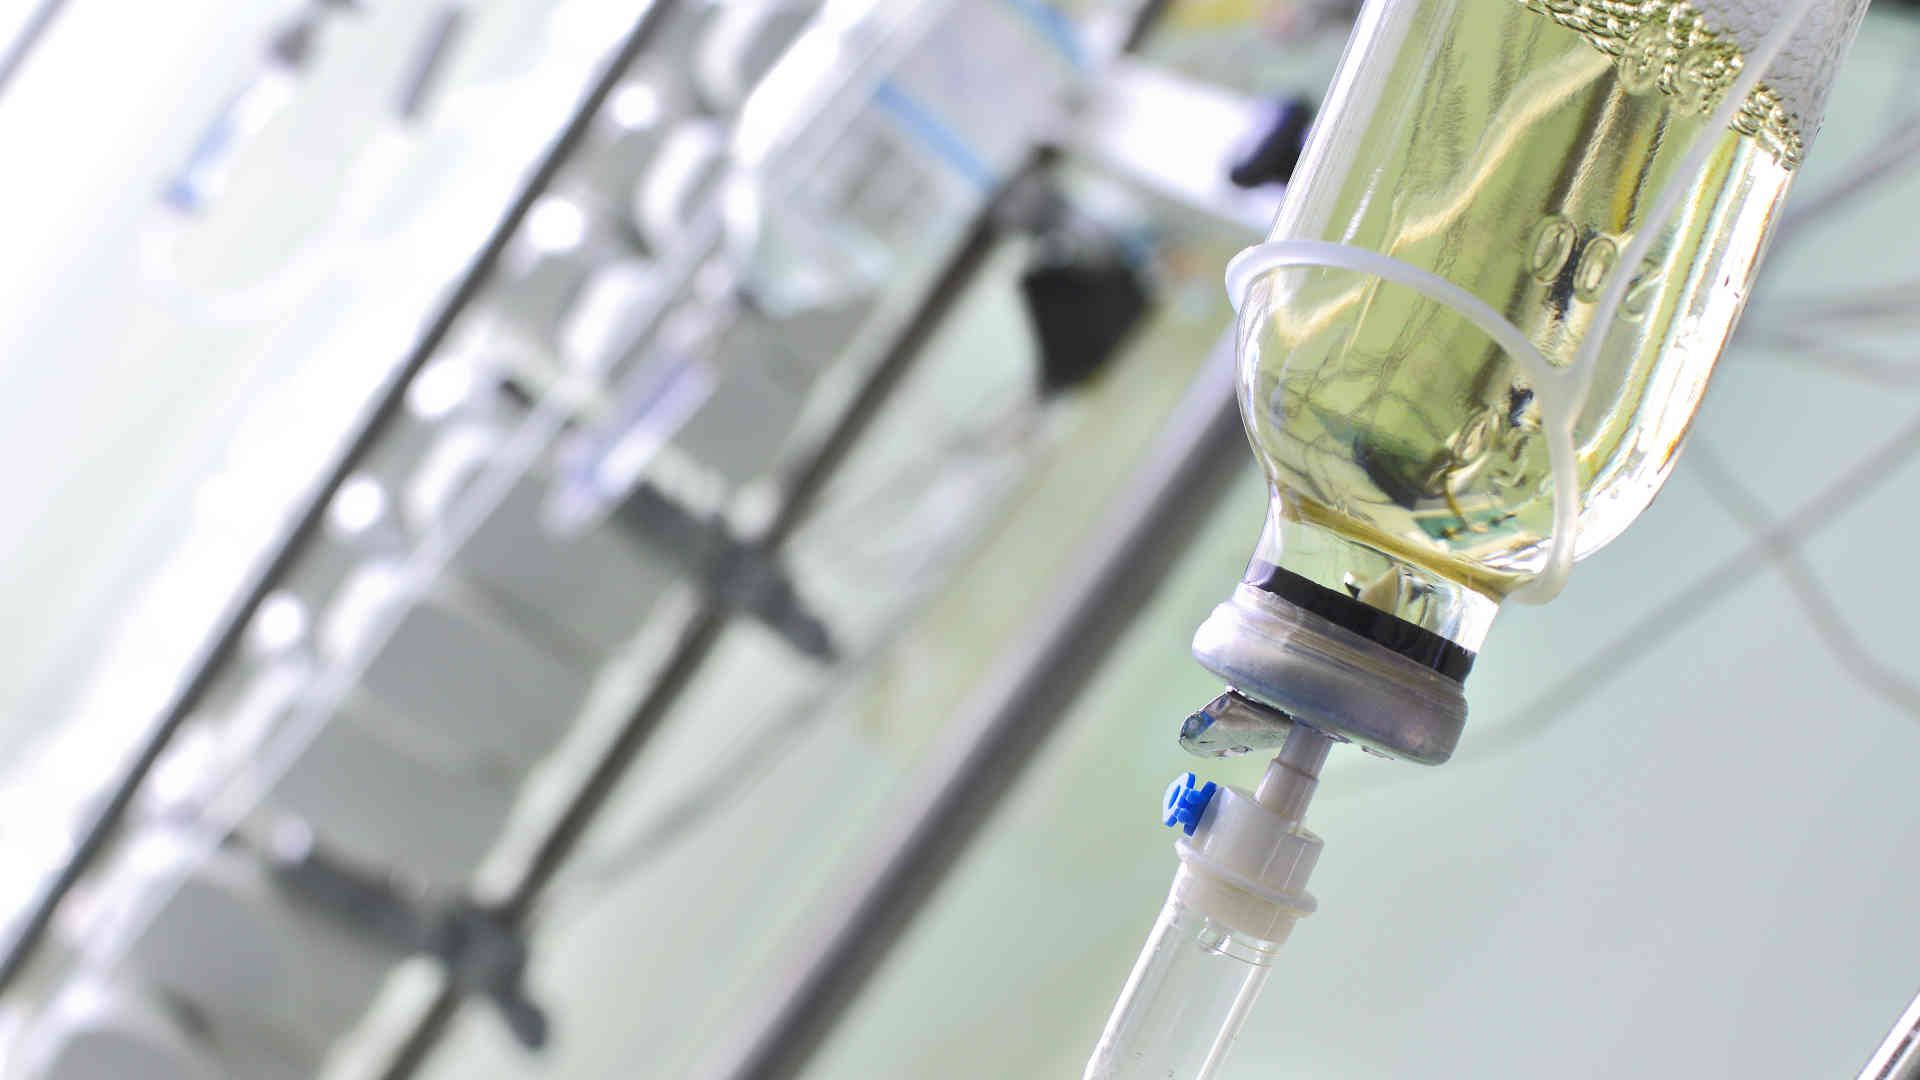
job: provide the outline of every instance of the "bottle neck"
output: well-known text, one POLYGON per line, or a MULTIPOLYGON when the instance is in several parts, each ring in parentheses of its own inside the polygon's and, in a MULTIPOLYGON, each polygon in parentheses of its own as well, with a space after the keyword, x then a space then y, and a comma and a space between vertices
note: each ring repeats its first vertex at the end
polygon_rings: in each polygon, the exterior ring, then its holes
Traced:
POLYGON ((1498 612, 1497 600, 1404 560, 1315 525, 1287 518, 1279 510, 1276 498, 1243 581, 1457 681, 1463 681, 1498 612))

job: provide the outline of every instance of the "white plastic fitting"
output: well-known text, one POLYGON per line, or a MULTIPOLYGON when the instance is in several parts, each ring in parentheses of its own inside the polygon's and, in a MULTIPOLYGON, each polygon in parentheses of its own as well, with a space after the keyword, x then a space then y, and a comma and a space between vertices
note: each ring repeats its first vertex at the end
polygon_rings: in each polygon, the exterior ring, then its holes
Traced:
POLYGON ((1283 942, 1295 921, 1315 911, 1316 901, 1304 888, 1323 847, 1321 839, 1292 819, 1263 807, 1252 793, 1231 786, 1220 788, 1193 836, 1180 838, 1174 846, 1182 861, 1170 895, 1192 910, 1235 931, 1277 944, 1283 942))

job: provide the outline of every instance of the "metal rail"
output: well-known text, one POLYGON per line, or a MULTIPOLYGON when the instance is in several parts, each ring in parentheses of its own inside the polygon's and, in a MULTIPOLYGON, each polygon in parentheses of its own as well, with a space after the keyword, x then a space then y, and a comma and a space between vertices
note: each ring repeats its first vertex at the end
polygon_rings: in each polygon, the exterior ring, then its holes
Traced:
POLYGON ((301 511, 218 623, 218 628, 193 661, 188 674, 158 712, 127 767, 82 832, 70 855, 43 887, 0 951, 0 991, 4 991, 22 972, 43 939, 61 903, 107 845, 145 779, 206 692, 223 664, 233 655, 257 609, 323 525, 329 503, 384 428, 401 409, 409 383, 435 353, 469 303, 477 296, 519 225, 588 132, 590 120, 680 0, 651 0, 596 76, 589 89, 446 298, 377 395, 376 401, 347 440, 346 448, 304 501, 301 511))
POLYGON ((1104 519, 1093 528, 1070 577, 1062 582, 1029 632, 1006 651, 997 669, 955 715, 944 751, 936 751, 928 771, 908 786, 909 796, 886 819, 894 823, 890 834, 875 845, 876 855, 835 903, 804 959, 780 981, 771 1005, 721 1042, 723 1056, 695 1074, 732 1080, 768 1080, 798 1075, 999 803, 1129 627, 1248 459, 1234 391, 1231 339, 1217 347, 1104 519))

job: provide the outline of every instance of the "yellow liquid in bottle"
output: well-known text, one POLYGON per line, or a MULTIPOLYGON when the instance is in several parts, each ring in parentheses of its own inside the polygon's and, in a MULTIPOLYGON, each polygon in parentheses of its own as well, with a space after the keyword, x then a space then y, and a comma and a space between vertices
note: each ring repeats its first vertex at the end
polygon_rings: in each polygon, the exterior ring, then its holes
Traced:
MULTIPOLYGON (((1555 365, 1569 364, 1584 335, 1607 333, 1574 434, 1582 510, 1576 552, 1585 555, 1617 535, 1648 503, 1668 474, 1710 373, 1733 327, 1798 152, 1799 136, 1766 111, 1764 88, 1735 130, 1704 131, 1741 58, 1683 5, 1642 6, 1649 18, 1604 33, 1513 0, 1378 4, 1371 33, 1356 34, 1370 80, 1335 88, 1300 174, 1312 180, 1293 194, 1274 229, 1274 237, 1332 241, 1383 253, 1459 284, 1504 314, 1555 365), (1638 267, 1618 262, 1700 134, 1716 141, 1705 170, 1683 178, 1688 194, 1638 267), (1595 326, 1597 302, 1615 274, 1633 279, 1611 327, 1595 326)), ((1404 287, 1347 269, 1316 268, 1273 271, 1253 287, 1241 323, 1241 392, 1250 435, 1276 491, 1259 558, 1475 648, 1498 600, 1542 569, 1551 537, 1554 496, 1540 402, 1523 368, 1464 317, 1404 287)))

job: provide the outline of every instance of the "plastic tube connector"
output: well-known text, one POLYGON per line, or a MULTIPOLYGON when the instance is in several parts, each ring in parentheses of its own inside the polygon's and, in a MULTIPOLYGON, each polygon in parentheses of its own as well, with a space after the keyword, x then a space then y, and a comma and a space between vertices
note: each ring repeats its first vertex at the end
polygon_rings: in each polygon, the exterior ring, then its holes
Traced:
POLYGON ((1163 825, 1181 828, 1191 838, 1219 786, 1210 780, 1202 786, 1193 772, 1187 772, 1168 784, 1163 801, 1163 825))
POLYGON ((1124 987, 1084 1073, 1085 1080, 1147 1080, 1151 1078, 1212 1076, 1265 983, 1275 956, 1297 922, 1317 906, 1305 887, 1323 846, 1321 840, 1302 826, 1302 817, 1334 738, 1305 724, 1294 723, 1257 793, 1181 775, 1165 790, 1163 822, 1187 833, 1173 842, 1180 863, 1161 914, 1124 987))

